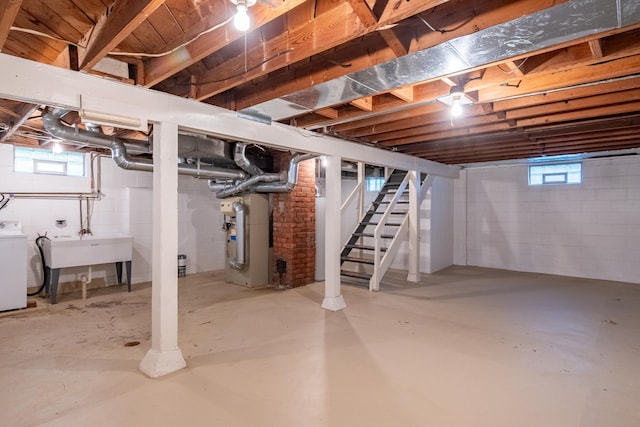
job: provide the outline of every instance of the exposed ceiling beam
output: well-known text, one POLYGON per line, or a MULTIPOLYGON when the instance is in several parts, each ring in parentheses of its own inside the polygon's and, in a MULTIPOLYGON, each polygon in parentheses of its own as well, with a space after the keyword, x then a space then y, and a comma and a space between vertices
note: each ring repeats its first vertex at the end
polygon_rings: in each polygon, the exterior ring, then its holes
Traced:
POLYGON ((5 141, 12 136, 15 132, 24 122, 30 118, 33 113, 38 107, 38 105, 23 103, 18 109, 13 111, 15 114, 16 120, 12 121, 8 129, 2 134, 0 138, 0 143, 5 141))
POLYGON ((85 51, 80 53, 80 69, 85 70, 90 69, 115 48, 127 37, 159 7, 163 4, 165 0, 140 0, 133 2, 125 0, 117 0, 109 10, 99 19, 86 43, 87 47, 85 51))
POLYGON ((0 0, 0 51, 2 51, 2 48, 8 37, 10 30, 19 11, 21 6, 22 0, 0 0))
MULTIPOLYGON (((428 10, 447 0, 426 0, 417 2, 405 2, 397 9, 389 8, 390 12, 385 11, 385 18, 379 20, 377 24, 369 27, 363 25, 349 3, 342 3, 329 11, 318 16, 312 21, 294 28, 252 49, 255 53, 248 52, 247 57, 259 57, 264 52, 287 52, 286 54, 276 57, 257 68, 244 72, 245 57, 244 53, 226 62, 221 66, 199 77, 198 81, 209 82, 201 85, 198 92, 198 99, 202 100, 234 87, 241 83, 254 79, 316 54, 323 52, 380 28, 420 12, 428 10)), ((354 71, 349 67, 349 72, 354 71)))
MULTIPOLYGON (((277 70, 293 62, 304 59, 309 55, 302 54, 305 49, 314 49, 314 52, 326 50, 337 45, 356 38, 361 35, 354 26, 350 27, 351 35, 347 34, 347 22, 359 22, 347 5, 342 5, 343 9, 335 8, 331 13, 331 20, 326 16, 321 24, 314 23, 324 16, 322 15, 307 24, 309 28, 289 31, 298 39, 309 41, 307 46, 295 47, 294 51, 286 55, 287 60, 278 58, 247 74, 242 73, 241 77, 214 83, 201 89, 198 99, 204 99, 226 90, 235 88, 235 107, 241 109, 304 89, 326 81, 368 68, 378 63, 396 59, 398 54, 390 48, 375 51, 375 63, 371 63, 370 55, 362 55, 362 45, 360 40, 354 50, 354 58, 341 60, 352 65, 346 68, 338 64, 318 70, 314 68, 309 69, 304 76, 299 69, 293 67, 285 72, 280 72, 266 81, 256 84, 248 81, 277 70), (320 29, 335 28, 343 32, 341 39, 330 43, 328 36, 314 37, 314 33, 316 24, 320 29)), ((534 13, 557 4, 557 0, 542 0, 535 2, 528 0, 516 0, 507 4, 502 0, 486 0, 474 5, 473 11, 462 1, 450 1, 439 6, 429 13, 429 20, 445 27, 454 27, 455 31, 432 32, 424 27, 419 30, 423 35, 416 44, 416 50, 422 50, 502 23, 506 20, 512 20, 520 17, 524 14, 534 13)), ((198 81, 211 81, 237 74, 244 68, 244 54, 232 60, 237 63, 231 67, 231 60, 223 66, 200 77, 198 81)), ((284 49, 286 38, 282 40, 272 39, 254 48, 256 53, 269 52, 277 52, 284 49)), ((407 6, 412 4, 414 15, 435 6, 425 2, 403 2, 397 11, 400 17, 407 6)), ((378 28, 399 21, 388 22, 381 18, 378 28)))
MULTIPOLYGON (((144 86, 151 87, 219 50, 235 40, 242 38, 244 33, 237 30, 231 25, 226 25, 205 34, 183 47, 172 53, 161 57, 144 60, 145 75, 144 80, 144 86)), ((285 0, 276 8, 270 8, 257 5, 251 8, 253 28, 257 28, 277 18, 305 2, 305 0, 285 0)), ((197 81, 205 81, 208 79, 197 76, 197 81)))
POLYGON ((378 17, 374 13, 365 0, 348 0, 349 4, 351 5, 352 9, 356 14, 364 26, 368 27, 376 25, 378 21, 378 17))

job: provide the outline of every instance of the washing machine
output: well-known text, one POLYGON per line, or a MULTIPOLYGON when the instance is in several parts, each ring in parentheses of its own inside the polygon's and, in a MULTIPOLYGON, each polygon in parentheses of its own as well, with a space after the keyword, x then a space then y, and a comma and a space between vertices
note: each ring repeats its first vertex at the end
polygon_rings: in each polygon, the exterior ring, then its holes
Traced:
POLYGON ((22 233, 21 227, 19 221, 14 221, 0 220, 0 311, 18 309, 26 307, 27 281, 27 236, 22 233))

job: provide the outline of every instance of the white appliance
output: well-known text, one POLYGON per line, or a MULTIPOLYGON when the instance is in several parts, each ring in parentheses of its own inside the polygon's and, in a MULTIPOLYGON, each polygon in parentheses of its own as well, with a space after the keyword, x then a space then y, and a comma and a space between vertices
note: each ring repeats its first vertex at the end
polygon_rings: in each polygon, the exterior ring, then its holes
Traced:
POLYGON ((26 307, 27 281, 27 237, 22 232, 19 221, 14 221, 0 220, 0 311, 24 308, 26 307))

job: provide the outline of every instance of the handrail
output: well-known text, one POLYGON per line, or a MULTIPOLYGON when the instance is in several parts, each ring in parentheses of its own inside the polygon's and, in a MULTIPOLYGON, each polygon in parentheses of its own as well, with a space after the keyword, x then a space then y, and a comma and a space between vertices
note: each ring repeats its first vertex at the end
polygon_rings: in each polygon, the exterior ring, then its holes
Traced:
POLYGON ((406 175, 397 190, 379 221, 374 230, 374 271, 370 281, 370 290, 377 290, 379 286, 380 278, 379 276, 384 273, 380 267, 381 252, 380 248, 382 231, 391 213, 395 207, 400 197, 404 193, 409 181, 409 174, 406 175))
POLYGON ((360 181, 362 182, 359 182, 346 199, 341 206, 341 214, 347 206, 351 203, 353 199, 360 191, 364 185, 364 181, 360 181))

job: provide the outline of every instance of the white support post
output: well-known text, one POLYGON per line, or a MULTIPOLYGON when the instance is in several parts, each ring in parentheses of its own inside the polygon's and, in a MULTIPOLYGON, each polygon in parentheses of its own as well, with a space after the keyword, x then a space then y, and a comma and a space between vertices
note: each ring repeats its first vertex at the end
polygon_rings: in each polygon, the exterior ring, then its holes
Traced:
POLYGON ((151 347, 141 362, 140 370, 150 377, 155 378, 184 368, 186 363, 178 346, 178 281, 176 272, 178 245, 178 195, 177 154, 178 128, 176 124, 165 122, 154 125, 153 186, 153 212, 152 289, 152 340, 151 347))
POLYGON ((419 232, 420 234, 420 205, 421 201, 420 194, 420 171, 413 170, 409 172, 409 269, 407 279, 408 282, 420 282, 420 271, 419 267, 420 251, 419 232))
POLYGON ((346 306, 341 292, 340 273, 341 235, 340 221, 336 221, 336 212, 340 212, 341 202, 341 156, 327 156, 326 175, 325 222, 327 225, 325 232, 325 296, 322 304, 322 308, 332 311, 343 310, 346 306))
MULTIPOLYGON (((364 204, 365 199, 364 198, 366 189, 365 178, 365 162, 357 162, 357 185, 359 185, 360 189, 358 196, 358 223, 363 219, 365 207, 364 204)), ((356 263, 356 272, 364 273, 364 265, 360 263, 356 263)), ((363 257, 363 250, 359 248, 358 253, 358 257, 361 258, 363 257)), ((364 238, 360 236, 360 244, 364 244, 364 238)))

